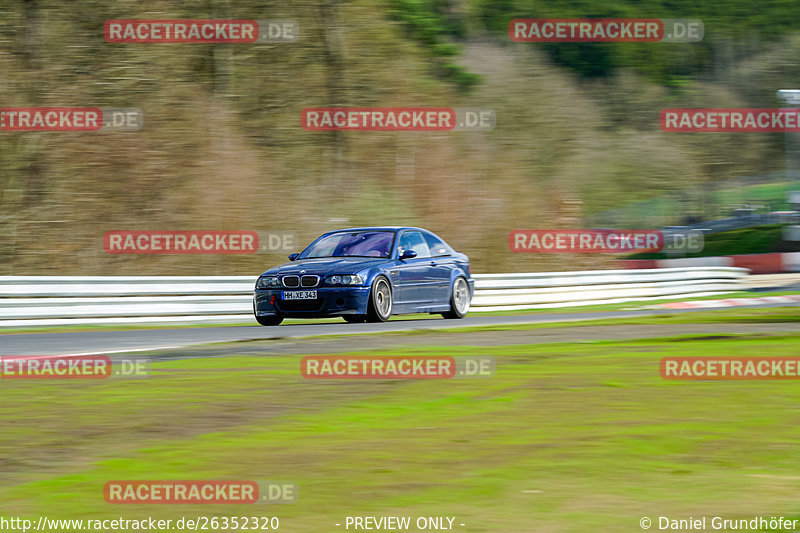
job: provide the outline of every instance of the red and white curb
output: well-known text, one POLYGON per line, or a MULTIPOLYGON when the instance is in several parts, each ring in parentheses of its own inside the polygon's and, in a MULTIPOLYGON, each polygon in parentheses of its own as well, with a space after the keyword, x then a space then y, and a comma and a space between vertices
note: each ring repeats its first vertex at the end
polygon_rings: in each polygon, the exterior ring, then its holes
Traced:
POLYGON ((800 252, 790 252, 786 253, 748 254, 741 255, 667 259, 653 260, 620 260, 621 268, 632 269, 642 269, 688 267, 719 266, 739 267, 749 269, 752 274, 766 274, 788 272, 800 272, 800 252))
POLYGON ((800 302, 800 295, 786 295, 782 296, 775 296, 711 300, 707 300, 675 302, 652 305, 647 308, 676 309, 687 309, 710 308, 745 306, 751 306, 776 303, 787 303, 800 302))

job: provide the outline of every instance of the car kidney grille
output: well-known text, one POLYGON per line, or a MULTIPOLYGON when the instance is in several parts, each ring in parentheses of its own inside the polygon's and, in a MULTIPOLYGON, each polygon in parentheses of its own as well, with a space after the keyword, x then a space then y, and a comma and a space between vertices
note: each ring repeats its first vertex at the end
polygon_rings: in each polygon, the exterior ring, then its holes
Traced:
POLYGON ((314 287, 318 284, 319 280, 319 276, 313 275, 307 275, 301 277, 301 283, 302 287, 314 287))
POLYGON ((299 276, 292 275, 290 276, 283 276, 282 281, 284 287, 300 287, 300 280, 299 276))

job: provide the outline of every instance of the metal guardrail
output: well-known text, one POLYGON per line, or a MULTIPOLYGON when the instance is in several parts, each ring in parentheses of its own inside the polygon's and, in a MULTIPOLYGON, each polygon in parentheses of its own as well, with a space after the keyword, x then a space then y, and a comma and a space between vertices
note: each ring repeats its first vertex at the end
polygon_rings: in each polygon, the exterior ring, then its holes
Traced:
POLYGON ((709 234, 718 233, 748 228, 771 224, 790 223, 800 221, 800 217, 796 214, 766 213, 754 213, 717 219, 685 226, 681 226, 685 231, 692 230, 699 230, 709 234))
MULTIPOLYGON (((0 276, 0 327, 100 324, 189 323, 252 323, 252 293, 256 277, 251 276, 130 276, 108 277, 76 276, 0 276)), ((472 303, 472 311, 516 310, 601 304, 695 295, 709 295, 738 290, 748 271, 742 268, 722 267, 691 267, 645 270, 620 270, 544 273, 475 274, 476 288, 472 303)))
POLYGON ((472 310, 479 311, 518 310, 604 304, 664 298, 674 298, 687 295, 698 296, 710 295, 739 290, 741 286, 741 280, 749 274, 747 269, 728 267, 690 267, 684 268, 590 271, 555 273, 488 274, 476 276, 476 290, 472 302, 472 310))

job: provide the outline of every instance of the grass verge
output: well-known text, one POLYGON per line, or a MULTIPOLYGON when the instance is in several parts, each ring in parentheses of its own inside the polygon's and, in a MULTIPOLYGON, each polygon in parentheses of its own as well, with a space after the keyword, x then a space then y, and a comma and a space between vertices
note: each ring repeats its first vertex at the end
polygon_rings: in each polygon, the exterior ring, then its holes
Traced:
POLYGON ((796 463, 800 445, 797 408, 800 392, 795 382, 666 382, 659 377, 658 362, 664 356, 797 355, 800 334, 684 337, 625 341, 504 346, 499 332, 496 347, 459 346, 457 339, 444 345, 373 351, 380 355, 487 355, 497 358, 495 377, 441 381, 316 382, 300 378, 298 356, 237 356, 235 344, 227 357, 156 362, 153 375, 145 379, 90 382, 62 381, 4 381, 0 394, 2 464, 0 490, 4 514, 66 518, 278 515, 287 531, 333 530, 349 515, 454 516, 471 531, 632 531, 642 516, 736 516, 795 512, 800 484, 796 463), (288 480, 300 484, 300 501, 280 506, 108 505, 102 498, 103 483, 117 479, 221 479, 288 480))

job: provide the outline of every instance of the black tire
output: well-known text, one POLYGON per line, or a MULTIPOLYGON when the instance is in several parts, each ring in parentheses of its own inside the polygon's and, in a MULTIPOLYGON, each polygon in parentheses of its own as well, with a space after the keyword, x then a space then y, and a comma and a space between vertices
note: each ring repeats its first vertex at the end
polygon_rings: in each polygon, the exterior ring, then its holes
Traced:
POLYGON ((362 323, 366 321, 367 320, 366 316, 362 315, 342 315, 343 319, 348 323, 362 323))
POLYGON ((378 276, 374 281, 371 289, 366 320, 369 322, 384 322, 388 321, 392 310, 392 300, 391 285, 385 276, 378 276))
POLYGON ((450 307, 450 311, 441 314, 446 319, 461 319, 468 313, 471 299, 469 285, 464 277, 458 277, 454 282, 451 290, 450 307))
POLYGON ((276 326, 280 324, 285 317, 276 311, 276 315, 270 316, 259 316, 256 314, 255 299, 253 301, 253 312, 255 320, 262 326, 276 326))
POLYGON ((255 316, 256 321, 263 326, 277 326, 283 321, 284 317, 279 315, 274 316, 255 316))
POLYGON ((256 320, 260 325, 265 326, 276 326, 280 324, 284 318, 282 314, 278 314, 271 316, 261 316, 255 315, 254 311, 254 316, 256 320))

